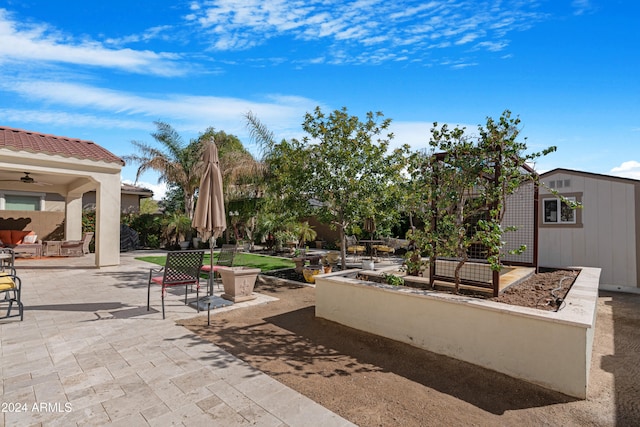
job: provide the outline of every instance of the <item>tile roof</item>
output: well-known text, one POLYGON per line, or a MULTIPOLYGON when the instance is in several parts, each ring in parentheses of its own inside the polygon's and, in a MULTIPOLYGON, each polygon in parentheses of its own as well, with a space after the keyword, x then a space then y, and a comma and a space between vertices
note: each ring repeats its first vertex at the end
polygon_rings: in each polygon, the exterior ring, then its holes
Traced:
POLYGON ((82 159, 101 161, 112 163, 126 164, 122 159, 92 141, 84 140, 52 135, 0 126, 0 148, 5 148, 17 151, 25 151, 35 153, 44 153, 82 159))
POLYGON ((121 183, 121 191, 126 193, 143 194, 148 194, 150 198, 151 197, 153 196, 153 191, 149 189, 146 188, 133 185, 124 183, 121 183))

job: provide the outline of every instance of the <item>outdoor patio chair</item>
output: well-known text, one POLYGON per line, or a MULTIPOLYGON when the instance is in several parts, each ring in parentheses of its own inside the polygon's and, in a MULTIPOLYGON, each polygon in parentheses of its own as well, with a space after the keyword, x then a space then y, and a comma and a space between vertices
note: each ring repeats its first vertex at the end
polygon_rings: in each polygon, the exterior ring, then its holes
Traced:
MULTIPOLYGON (((209 294, 213 294, 213 281, 216 277, 220 277, 219 270, 222 267, 232 267, 237 251, 236 245, 230 244, 223 244, 218 255, 217 261, 212 265, 202 265, 201 270, 204 273, 208 274, 209 294), (213 278, 211 275, 213 272, 213 278)), ((217 285, 220 286, 220 280, 217 285)))
POLYGON ((360 245, 357 240, 355 236, 346 236, 347 250, 347 254, 354 255, 354 260, 357 260, 359 256, 364 254, 366 252, 366 248, 364 245, 360 245))
POLYGON ((382 256, 386 258, 390 258, 391 254, 395 253, 395 244, 394 239, 388 238, 382 238, 383 243, 374 245, 372 248, 376 256, 382 256))
POLYGON ((0 304, 8 304, 7 312, 5 316, 0 317, 0 319, 4 319, 14 317, 20 317, 21 322, 23 319, 23 304, 21 301, 21 279, 16 274, 15 269, 12 267, 7 269, 7 271, 0 272, 0 304), (11 314, 14 304, 17 305, 18 310, 18 314, 11 314))
POLYGON ((62 241, 60 245, 60 256, 82 256, 89 253, 89 245, 93 237, 94 233, 92 232, 85 232, 83 236, 82 240, 78 240, 62 241))
POLYGON ((8 268, 15 268, 15 251, 11 248, 0 248, 0 271, 4 271, 8 268))
POLYGON ((188 250, 186 251, 173 251, 167 253, 166 261, 164 267, 157 269, 151 269, 149 274, 147 311, 150 311, 150 290, 152 282, 161 286, 162 290, 161 294, 163 319, 165 318, 165 308, 164 301, 167 287, 185 285, 185 306, 187 303, 188 290, 190 285, 196 285, 196 301, 199 297, 199 276, 204 254, 204 250, 188 250))

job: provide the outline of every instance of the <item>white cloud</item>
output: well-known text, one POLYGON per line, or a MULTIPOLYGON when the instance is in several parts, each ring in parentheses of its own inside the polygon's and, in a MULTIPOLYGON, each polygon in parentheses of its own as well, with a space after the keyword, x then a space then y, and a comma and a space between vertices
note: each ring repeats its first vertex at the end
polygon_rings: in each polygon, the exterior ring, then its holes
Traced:
POLYGON ((255 100, 227 97, 189 95, 177 93, 171 94, 135 94, 92 86, 84 84, 38 80, 20 80, 0 79, 0 90, 17 94, 22 98, 41 103, 43 107, 36 111, 12 109, 0 110, 0 118, 14 118, 18 121, 41 123, 80 125, 134 129, 147 129, 151 121, 160 120, 171 123, 180 133, 186 132, 197 134, 211 125, 248 141, 248 133, 244 116, 251 111, 281 139, 299 135, 304 114, 311 111, 318 105, 325 110, 323 103, 308 98, 278 94, 265 95, 262 100, 255 100), (61 112, 57 109, 68 109, 73 106, 74 112, 61 112))
POLYGON ((148 50, 118 49, 111 49, 96 41, 87 40, 75 41, 44 24, 38 25, 27 25, 11 19, 9 12, 4 9, 0 9, 0 62, 6 61, 36 63, 61 63, 90 66, 123 70, 135 73, 169 76, 181 75, 186 72, 185 67, 177 67, 172 63, 180 57, 172 53, 156 53, 148 50))
POLYGON ((582 15, 589 12, 593 9, 593 7, 590 0, 573 0, 572 2, 572 6, 575 10, 574 11, 574 15, 582 15))
POLYGON ((629 178, 636 179, 640 180, 640 162, 633 160, 624 162, 619 166, 615 167, 611 169, 610 174, 616 176, 629 178))
POLYGON ((126 114, 140 114, 152 116, 171 116, 182 119, 201 116, 228 119, 251 110, 261 115, 273 118, 288 116, 296 109, 314 107, 316 103, 306 98, 293 96, 270 95, 267 102, 252 101, 239 98, 174 94, 163 94, 144 96, 82 84, 39 80, 15 80, 0 83, 0 88, 9 92, 14 92, 32 100, 37 99, 69 106, 95 109, 126 114))
MULTIPOLYGON (((384 2, 377 0, 365 0, 350 2, 339 0, 294 1, 276 0, 211 0, 199 2, 192 10, 188 20, 200 24, 215 50, 237 50, 250 48, 262 44, 272 37, 289 37, 295 40, 315 41, 322 39, 329 42, 328 52, 348 52, 348 57, 363 60, 371 53, 369 49, 382 47, 392 50, 400 46, 410 46, 410 51, 406 54, 412 58, 425 56, 427 51, 436 47, 446 47, 451 49, 474 42, 476 49, 498 50, 507 47, 508 41, 503 38, 507 33, 528 28, 534 23, 544 18, 543 14, 537 11, 537 3, 512 0, 501 2, 435 1, 417 5, 411 1, 384 2), (438 39, 438 45, 428 41, 438 39)), ((354 62, 345 60, 341 57, 328 60, 333 63, 354 62)), ((372 62, 380 62, 380 57, 373 57, 372 62)), ((385 60, 395 60, 391 55, 385 60)))
POLYGON ((42 109, 33 110, 23 109, 0 109, 0 122, 8 123, 15 122, 26 122, 44 124, 53 124, 60 126, 94 127, 128 129, 145 129, 149 127, 149 120, 141 120, 137 121, 114 117, 107 117, 100 115, 55 111, 46 111, 42 109))
MULTIPOLYGON (((392 121, 389 130, 395 135, 391 141, 390 146, 393 148, 398 147, 404 144, 408 144, 414 151, 430 148, 429 143, 431 136, 431 130, 433 127, 433 122, 421 121, 410 122, 406 121, 392 121)), ((445 124, 451 129, 457 128, 466 128, 465 133, 470 136, 475 135, 477 126, 473 125, 448 123, 438 123, 438 128, 445 124)))
POLYGON ((153 199, 158 201, 162 199, 166 194, 168 189, 166 183, 160 183, 152 184, 148 182, 140 181, 136 182, 131 180, 124 179, 126 180, 121 181, 126 184, 133 185, 151 190, 153 193, 153 199))

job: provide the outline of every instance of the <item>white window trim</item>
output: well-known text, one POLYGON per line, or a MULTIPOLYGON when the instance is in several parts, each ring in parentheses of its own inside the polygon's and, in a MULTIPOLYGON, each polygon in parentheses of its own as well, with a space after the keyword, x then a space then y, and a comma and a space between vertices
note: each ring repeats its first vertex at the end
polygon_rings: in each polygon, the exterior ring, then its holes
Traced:
MULTIPOLYGON (((576 224, 577 216, 576 209, 572 209, 573 213, 573 221, 562 221, 561 214, 561 210, 563 201, 559 198, 555 197, 551 197, 549 198, 543 198, 542 213, 543 224, 557 225, 570 224, 576 224), (545 207, 547 201, 552 201, 556 203, 557 210, 558 216, 557 221, 546 221, 545 207)), ((565 197, 565 199, 569 201, 576 202, 576 197, 565 197)))
POLYGON ((4 190, 0 190, 0 210, 6 210, 6 202, 5 195, 13 195, 33 197, 39 197, 39 203, 37 211, 45 211, 45 199, 46 193, 27 192, 23 191, 4 190))

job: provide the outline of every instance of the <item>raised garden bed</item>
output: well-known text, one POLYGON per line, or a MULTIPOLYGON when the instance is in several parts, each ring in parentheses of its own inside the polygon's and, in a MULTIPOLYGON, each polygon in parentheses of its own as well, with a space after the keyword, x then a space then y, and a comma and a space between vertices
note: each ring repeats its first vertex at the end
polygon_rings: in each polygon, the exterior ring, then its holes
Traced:
POLYGON ((600 269, 583 267, 571 289, 564 298, 564 307, 556 313, 466 296, 358 280, 353 273, 316 277, 316 316, 462 360, 580 398, 586 397, 593 339, 600 269))

